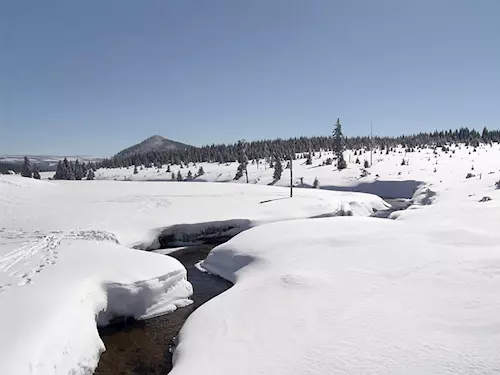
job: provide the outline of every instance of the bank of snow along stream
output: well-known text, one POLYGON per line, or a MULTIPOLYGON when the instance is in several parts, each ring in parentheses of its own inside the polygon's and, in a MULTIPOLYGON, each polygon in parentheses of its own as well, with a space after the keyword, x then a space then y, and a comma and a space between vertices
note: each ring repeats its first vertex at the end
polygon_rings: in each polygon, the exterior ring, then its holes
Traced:
MULTIPOLYGON (((145 249, 173 257, 180 261, 187 271, 189 281, 193 287, 192 304, 186 307, 180 308, 169 314, 146 320, 121 319, 108 326, 100 328, 100 335, 107 350, 102 354, 95 375, 127 374, 146 375, 167 374, 172 368, 172 355, 175 350, 178 334, 188 317, 199 307, 209 300, 230 288, 235 280, 227 275, 218 276, 219 272, 208 266, 214 273, 207 272, 200 265, 214 247, 257 225, 249 220, 240 219, 206 223, 176 225, 160 230, 152 244, 141 244, 134 246, 138 249, 145 249)), ((409 199, 386 199, 389 205, 378 211, 374 212, 373 217, 387 218, 392 212, 405 209, 410 204, 409 199)), ((342 209, 332 213, 323 215, 321 217, 352 216, 352 211, 342 209)), ((233 262, 240 261, 238 257, 234 257, 233 262)))

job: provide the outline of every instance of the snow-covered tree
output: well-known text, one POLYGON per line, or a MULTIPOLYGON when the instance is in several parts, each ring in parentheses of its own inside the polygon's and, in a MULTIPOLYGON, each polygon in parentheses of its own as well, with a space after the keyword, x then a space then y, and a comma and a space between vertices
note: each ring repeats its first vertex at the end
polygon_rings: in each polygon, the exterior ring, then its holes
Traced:
POLYGON ((25 155, 21 173, 21 174, 23 177, 32 178, 32 174, 31 165, 30 161, 27 156, 26 157, 25 155))
POLYGON ((348 166, 343 156, 343 152, 345 148, 345 142, 340 123, 340 119, 338 117, 333 133, 334 141, 333 146, 333 150, 336 155, 337 159, 337 168, 340 170, 344 169, 348 166))
POLYGON ((278 159, 276 159, 274 166, 274 170, 273 177, 276 181, 281 179, 282 171, 283 173, 283 168, 280 160, 278 159))
POLYGON ((205 174, 204 170, 202 166, 200 166, 200 167, 197 174, 199 176, 203 176, 205 174))
POLYGON ((93 170, 91 169, 89 169, 87 175, 86 179, 89 180, 94 180, 95 176, 95 174, 93 170))
POLYGON ((246 152, 246 143, 244 140, 240 140, 237 145, 238 155, 238 160, 237 160, 239 164, 238 167, 237 172, 234 179, 238 180, 243 176, 243 172, 246 176, 246 181, 248 184, 248 172, 247 168, 248 164, 248 158, 246 152))
POLYGON ((180 169, 177 174, 177 181, 183 181, 183 177, 180 171, 180 169))
POLYGON ((193 179, 193 176, 191 170, 189 170, 187 176, 187 180, 189 181, 193 179))
POLYGON ((137 164, 136 166, 135 164, 133 174, 138 174, 137 164))
POLYGON ((33 169, 34 169, 33 176, 34 179, 36 179, 40 180, 41 178, 40 174, 37 167, 36 168, 36 164, 33 169))
POLYGON ((313 187, 315 188, 319 188, 319 181, 317 177, 316 177, 313 183, 313 187))

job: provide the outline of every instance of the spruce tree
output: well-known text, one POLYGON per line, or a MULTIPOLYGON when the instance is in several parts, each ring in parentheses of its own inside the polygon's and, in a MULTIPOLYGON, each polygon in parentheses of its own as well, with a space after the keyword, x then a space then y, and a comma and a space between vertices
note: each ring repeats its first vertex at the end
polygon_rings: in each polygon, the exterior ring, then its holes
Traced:
POLYGON ((346 169, 347 164, 344 158, 343 153, 345 146, 345 142, 340 123, 340 119, 338 118, 333 132, 334 142, 333 146, 333 150, 336 155, 337 159, 337 166, 338 170, 346 169))
POLYGON ((177 176, 177 181, 183 181, 183 177, 179 169, 177 176))
POLYGON ((203 176, 205 174, 204 170, 202 166, 200 166, 200 167, 197 174, 199 176, 203 176))
POLYGON ((176 177, 174 172, 172 172, 171 179, 172 181, 176 180, 176 177))
POLYGON ((36 179, 40 180, 41 178, 40 174, 37 167, 36 168, 36 164, 34 167, 33 178, 36 179))
POLYGON ((248 158, 246 152, 246 143, 244 140, 240 140, 237 145, 238 155, 238 160, 237 160, 239 164, 236 175, 235 176, 235 180, 237 180, 242 177, 243 173, 245 173, 246 177, 246 182, 248 183, 249 182, 248 177, 248 172, 247 168, 248 164, 248 158))
POLYGON ((82 180, 83 176, 83 171, 80 164, 78 158, 75 162, 74 166, 74 170, 75 180, 82 180))
POLYGON ((283 173, 283 168, 281 162, 277 157, 274 166, 274 170, 273 177, 275 181, 277 181, 281 179, 282 171, 283 173))
POLYGON ((190 181, 194 178, 193 177, 191 170, 189 170, 187 176, 187 180, 190 181))
POLYGON ((26 157, 25 155, 21 173, 21 174, 23 177, 32 178, 32 174, 31 165, 30 161, 27 156, 26 157))
POLYGON ((315 188, 319 188, 319 181, 317 177, 316 177, 313 183, 313 187, 315 188))
POLYGON ((136 166, 135 164, 133 174, 138 174, 137 164, 136 166))
POLYGON ((53 178, 55 180, 63 180, 65 175, 64 169, 64 165, 62 161, 60 160, 59 159, 56 172, 53 178))
POLYGON ((94 171, 91 169, 89 169, 87 175, 86 179, 89 180, 94 180, 95 176, 94 171))
POLYGON ((305 164, 308 165, 312 165, 312 159, 311 152, 309 152, 307 159, 305 164))

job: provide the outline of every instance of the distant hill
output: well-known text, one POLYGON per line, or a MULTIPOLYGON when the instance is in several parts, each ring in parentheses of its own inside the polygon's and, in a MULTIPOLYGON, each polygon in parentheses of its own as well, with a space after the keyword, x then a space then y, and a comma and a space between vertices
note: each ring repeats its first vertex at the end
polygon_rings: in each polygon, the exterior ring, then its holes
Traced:
POLYGON ((143 154, 152 151, 179 150, 183 150, 195 147, 190 145, 184 144, 180 142, 174 141, 158 135, 155 135, 135 145, 125 149, 116 154, 117 157, 128 157, 132 156, 136 154, 143 154))
MULTIPOLYGON (((59 160, 63 160, 66 156, 46 155, 26 155, 29 158, 32 165, 36 165, 39 171, 55 171, 59 160)), ((5 173, 9 170, 20 172, 24 159, 24 155, 0 155, 0 173, 5 173)), ((84 163, 93 162, 97 162, 103 159, 103 158, 87 156, 67 156, 68 161, 74 161, 78 159, 79 161, 84 163)))

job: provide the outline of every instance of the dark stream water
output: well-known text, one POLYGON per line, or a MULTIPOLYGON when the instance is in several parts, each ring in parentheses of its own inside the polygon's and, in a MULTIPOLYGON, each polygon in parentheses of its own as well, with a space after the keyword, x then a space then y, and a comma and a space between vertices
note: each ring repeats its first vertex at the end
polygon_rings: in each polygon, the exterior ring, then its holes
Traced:
POLYGON ((193 285, 194 293, 191 299, 195 302, 187 307, 178 309, 173 313, 142 321, 131 321, 119 323, 99 329, 99 333, 106 347, 106 352, 102 354, 95 374, 102 375, 165 375, 172 369, 172 351, 174 340, 188 316, 197 308, 207 301, 231 287, 231 283, 219 277, 204 273, 195 268, 195 264, 206 257, 214 245, 201 245, 182 250, 169 254, 179 260, 186 267, 188 274, 188 279, 193 285))
MULTIPOLYGON (((174 340, 189 315, 201 305, 231 287, 231 283, 219 277, 199 271, 194 264, 204 259, 215 245, 206 244, 191 247, 168 254, 179 260, 187 268, 188 279, 193 286, 194 293, 191 299, 195 302, 187 307, 178 309, 173 313, 142 321, 126 321, 98 329, 107 350, 101 356, 95 375, 166 375, 172 368, 172 350, 174 346, 174 340)), ((390 209, 376 212, 371 216, 379 218, 386 218, 394 211, 406 209, 411 203, 406 199, 391 199, 387 198, 386 201, 392 205, 390 209)))

